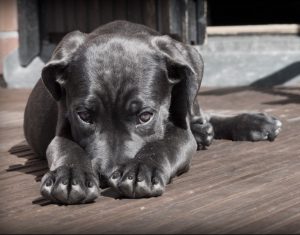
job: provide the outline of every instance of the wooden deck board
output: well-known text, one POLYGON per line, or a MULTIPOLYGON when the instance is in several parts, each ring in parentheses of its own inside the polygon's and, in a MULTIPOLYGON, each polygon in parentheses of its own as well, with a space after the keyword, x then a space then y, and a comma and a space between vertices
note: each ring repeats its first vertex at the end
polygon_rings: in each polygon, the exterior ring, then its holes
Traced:
POLYGON ((199 99, 205 110, 221 113, 235 113, 241 111, 265 111, 278 117, 283 121, 283 131, 273 143, 265 142, 254 143, 217 140, 205 151, 198 152, 193 159, 192 166, 189 172, 173 180, 172 184, 168 185, 165 194, 159 198, 141 199, 115 199, 114 193, 108 190, 94 203, 85 205, 61 206, 50 204, 39 196, 39 182, 35 182, 46 172, 46 162, 35 159, 25 143, 22 129, 23 113, 29 90, 12 90, 0 89, 0 232, 5 233, 300 233, 300 87, 279 87, 264 90, 254 90, 247 88, 213 89, 202 89, 199 99))

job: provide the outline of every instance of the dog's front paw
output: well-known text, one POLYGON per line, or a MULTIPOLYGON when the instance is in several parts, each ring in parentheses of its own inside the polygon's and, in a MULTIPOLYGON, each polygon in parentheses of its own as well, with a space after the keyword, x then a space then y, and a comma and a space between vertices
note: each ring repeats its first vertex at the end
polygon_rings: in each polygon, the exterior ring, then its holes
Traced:
POLYGON ((47 172, 42 179, 41 190, 41 194, 46 198, 56 203, 63 204, 76 204, 92 202, 98 197, 99 193, 99 187, 96 178, 93 173, 88 170, 84 170, 77 166, 60 166, 56 170, 47 172))
POLYGON ((122 196, 130 198, 134 198, 153 197, 162 195, 164 191, 166 183, 166 177, 163 173, 163 171, 159 169, 150 163, 137 162, 133 161, 120 167, 115 171, 112 174, 109 179, 109 184, 121 194, 122 196))
POLYGON ((238 118, 234 133, 233 134, 233 140, 240 140, 257 141, 266 140, 273 141, 277 136, 281 130, 282 124, 278 119, 272 116, 268 115, 264 113, 248 113, 246 114, 242 114, 236 117, 238 118))
POLYGON ((211 145, 212 142, 214 137, 214 133, 213 126, 208 122, 203 123, 199 122, 192 122, 191 125, 191 129, 194 136, 196 140, 197 144, 197 150, 205 149, 206 147, 211 145))

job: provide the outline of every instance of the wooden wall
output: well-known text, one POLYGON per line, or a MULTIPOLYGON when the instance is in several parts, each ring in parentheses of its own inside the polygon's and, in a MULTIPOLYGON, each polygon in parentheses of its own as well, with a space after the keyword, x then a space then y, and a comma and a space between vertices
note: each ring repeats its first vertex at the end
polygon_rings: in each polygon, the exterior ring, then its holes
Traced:
POLYGON ((84 32, 89 32, 101 25, 117 19, 127 20, 138 23, 144 24, 161 32, 167 34, 175 34, 180 37, 184 41, 189 42, 194 44, 201 43, 197 37, 197 6, 204 1, 196 0, 45 0, 39 1, 40 17, 40 26, 43 39, 47 39, 51 42, 57 43, 65 33, 78 29, 84 32))
POLYGON ((57 44, 62 38, 66 34, 71 31, 78 30, 85 32, 90 32, 99 26, 114 20, 126 20, 146 25, 157 30, 163 34, 170 34, 186 43, 195 44, 203 44, 205 39, 206 31, 206 0, 18 0, 18 15, 20 46, 19 51, 20 62, 22 66, 27 66, 35 56, 40 55, 42 50, 45 58, 49 58, 52 50, 44 50, 44 41, 48 45, 57 44))
POLYGON ((56 42, 67 32, 78 30, 85 32, 89 32, 101 25, 117 19, 124 19, 148 25, 153 28, 157 28, 157 19, 155 14, 156 6, 156 0, 150 0, 143 1, 137 0, 110 0, 112 1, 104 0, 44 0, 39 2, 41 15, 40 16, 42 33, 42 37, 47 38, 51 42, 56 42))

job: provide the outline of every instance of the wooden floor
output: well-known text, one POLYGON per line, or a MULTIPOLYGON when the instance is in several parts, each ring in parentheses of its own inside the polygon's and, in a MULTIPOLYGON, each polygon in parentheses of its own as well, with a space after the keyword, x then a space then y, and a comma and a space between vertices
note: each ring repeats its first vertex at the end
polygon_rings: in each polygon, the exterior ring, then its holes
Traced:
POLYGON ((106 192, 94 203, 86 205, 64 206, 52 205, 39 197, 39 180, 46 170, 46 163, 35 158, 27 146, 23 144, 24 139, 22 129, 23 111, 29 92, 28 90, 0 90, 0 233, 7 233, 300 233, 300 87, 278 88, 256 91, 247 88, 225 89, 203 89, 199 98, 204 109, 224 113, 243 111, 265 111, 277 116, 283 121, 283 130, 274 143, 264 142, 254 143, 246 142, 216 141, 208 150, 197 152, 189 172, 177 178, 168 186, 164 195, 158 198, 142 199, 116 199, 110 192, 106 192))

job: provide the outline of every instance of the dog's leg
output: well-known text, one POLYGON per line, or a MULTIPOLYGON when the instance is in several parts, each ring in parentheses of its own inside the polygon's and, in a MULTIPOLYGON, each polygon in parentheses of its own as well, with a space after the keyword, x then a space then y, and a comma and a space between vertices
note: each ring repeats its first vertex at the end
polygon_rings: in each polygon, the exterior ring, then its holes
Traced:
POLYGON ((99 194, 99 184, 93 172, 91 161, 83 149, 75 143, 68 139, 56 136, 48 146, 46 154, 50 171, 43 176, 41 186, 41 194, 46 198, 56 203, 69 204, 74 204, 91 202, 97 198, 99 194))
POLYGON ((139 151, 135 157, 124 164, 116 167, 109 179, 109 184, 119 192, 123 196, 133 198, 160 196, 164 191, 166 184, 170 182, 171 178, 188 170, 189 168, 190 161, 197 148, 195 139, 190 131, 175 127, 170 125, 166 131, 166 135, 163 140, 151 142, 147 144, 139 151))
POLYGON ((257 141, 266 140, 273 141, 277 136, 281 130, 282 124, 278 119, 274 117, 264 113, 243 113, 238 115, 230 116, 226 116, 210 115, 209 121, 212 125, 215 133, 214 139, 227 139, 235 141, 257 141))

